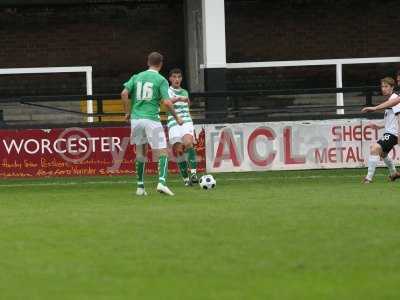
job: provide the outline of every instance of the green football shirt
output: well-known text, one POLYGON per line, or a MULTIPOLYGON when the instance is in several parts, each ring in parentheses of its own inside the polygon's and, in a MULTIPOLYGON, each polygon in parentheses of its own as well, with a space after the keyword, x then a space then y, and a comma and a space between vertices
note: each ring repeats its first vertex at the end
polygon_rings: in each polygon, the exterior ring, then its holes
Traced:
MULTIPOLYGON (((192 122, 192 119, 190 115, 189 108, 189 103, 181 101, 179 101, 174 103, 174 108, 178 116, 180 116, 184 123, 192 122)), ((188 91, 182 88, 178 89, 171 87, 169 89, 169 94, 170 98, 177 96, 189 97, 188 91)), ((178 125, 174 117, 169 113, 168 114, 167 124, 168 128, 170 128, 174 126, 178 125)))
POLYGON ((148 119, 156 121, 160 121, 160 103, 162 99, 170 99, 168 91, 169 87, 167 80, 155 70, 147 70, 134 75, 128 81, 124 83, 124 86, 129 92, 132 103, 131 119, 148 119))

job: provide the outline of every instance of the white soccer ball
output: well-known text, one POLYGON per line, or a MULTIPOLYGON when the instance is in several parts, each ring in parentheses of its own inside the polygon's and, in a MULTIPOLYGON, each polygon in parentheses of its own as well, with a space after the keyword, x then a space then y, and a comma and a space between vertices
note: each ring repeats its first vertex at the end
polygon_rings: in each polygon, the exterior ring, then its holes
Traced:
POLYGON ((216 187, 216 181, 212 175, 204 175, 200 178, 199 183, 200 187, 205 190, 210 190, 216 187))

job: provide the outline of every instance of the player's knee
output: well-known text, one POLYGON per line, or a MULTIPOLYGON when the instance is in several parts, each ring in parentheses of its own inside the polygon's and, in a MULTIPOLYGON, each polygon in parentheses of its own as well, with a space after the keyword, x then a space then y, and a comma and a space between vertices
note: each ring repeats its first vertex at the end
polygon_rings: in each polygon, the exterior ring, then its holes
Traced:
POLYGON ((146 157, 145 152, 146 154, 146 150, 144 146, 142 145, 136 147, 136 160, 143 162, 145 161, 146 157))
POLYGON ((173 148, 176 150, 178 150, 182 148, 182 144, 178 142, 173 144, 173 148))
POLYGON ((187 149, 189 149, 193 147, 193 143, 191 141, 187 141, 186 143, 185 141, 184 147, 187 149))
POLYGON ((173 148, 177 156, 178 156, 182 155, 184 150, 183 148, 183 144, 179 143, 175 143, 173 146, 173 148))
POLYGON ((159 156, 168 156, 168 150, 167 148, 163 148, 158 150, 159 156))
POLYGON ((369 147, 370 153, 372 153, 374 148, 373 149, 373 145, 370 145, 369 147))
POLYGON ((186 149, 192 148, 193 146, 193 140, 192 136, 188 135, 185 135, 183 138, 183 143, 186 149))
POLYGON ((146 162, 146 158, 143 156, 137 156, 136 159, 136 161, 142 162, 146 162))
POLYGON ((370 150, 371 154, 375 154, 376 155, 380 154, 381 146, 378 144, 374 144, 370 146, 370 150))

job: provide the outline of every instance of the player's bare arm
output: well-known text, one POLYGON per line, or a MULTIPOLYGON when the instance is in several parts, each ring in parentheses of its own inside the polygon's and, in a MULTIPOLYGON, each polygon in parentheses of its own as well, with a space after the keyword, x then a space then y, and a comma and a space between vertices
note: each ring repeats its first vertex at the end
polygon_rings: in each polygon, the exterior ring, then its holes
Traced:
POLYGON ((129 99, 129 91, 126 89, 124 89, 121 93, 121 98, 123 102, 123 106, 125 115, 125 120, 129 120, 130 119, 131 111, 131 102, 129 99))
POLYGON ((187 102, 189 107, 190 105, 190 101, 189 97, 182 97, 184 98, 184 102, 187 102))
POLYGON ((171 97, 171 101, 174 105, 177 102, 185 102, 189 103, 189 98, 184 96, 176 96, 172 98, 171 97))
POLYGON ((382 129, 386 127, 383 125, 381 125, 373 123, 374 124, 370 124, 370 127, 374 129, 379 129, 377 130, 382 129))
POLYGON ((189 102, 189 98, 185 96, 180 96, 179 95, 180 101, 185 102, 189 102))
POLYGON ((171 100, 169 99, 167 100, 163 100, 163 102, 166 107, 171 114, 175 119, 179 125, 181 125, 183 124, 183 120, 177 114, 173 106, 173 104, 171 100))
POLYGON ((391 99, 384 102, 376 106, 370 107, 366 107, 362 109, 363 114, 364 113, 377 111, 382 110, 387 108, 392 107, 400 103, 400 97, 396 97, 398 98, 391 99))

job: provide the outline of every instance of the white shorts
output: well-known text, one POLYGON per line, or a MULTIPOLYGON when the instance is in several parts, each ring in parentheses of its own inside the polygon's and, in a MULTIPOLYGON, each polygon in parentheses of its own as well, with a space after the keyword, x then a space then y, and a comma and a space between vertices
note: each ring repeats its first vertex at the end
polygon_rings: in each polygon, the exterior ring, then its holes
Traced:
POLYGON ((150 144, 152 149, 162 149, 167 148, 167 144, 164 129, 161 122, 147 119, 131 119, 131 135, 130 139, 131 143, 137 145, 150 144))
POLYGON ((169 142, 172 146, 176 143, 182 143, 183 141, 183 136, 189 134, 194 137, 194 129, 192 121, 181 125, 176 125, 170 128, 169 129, 169 142))

